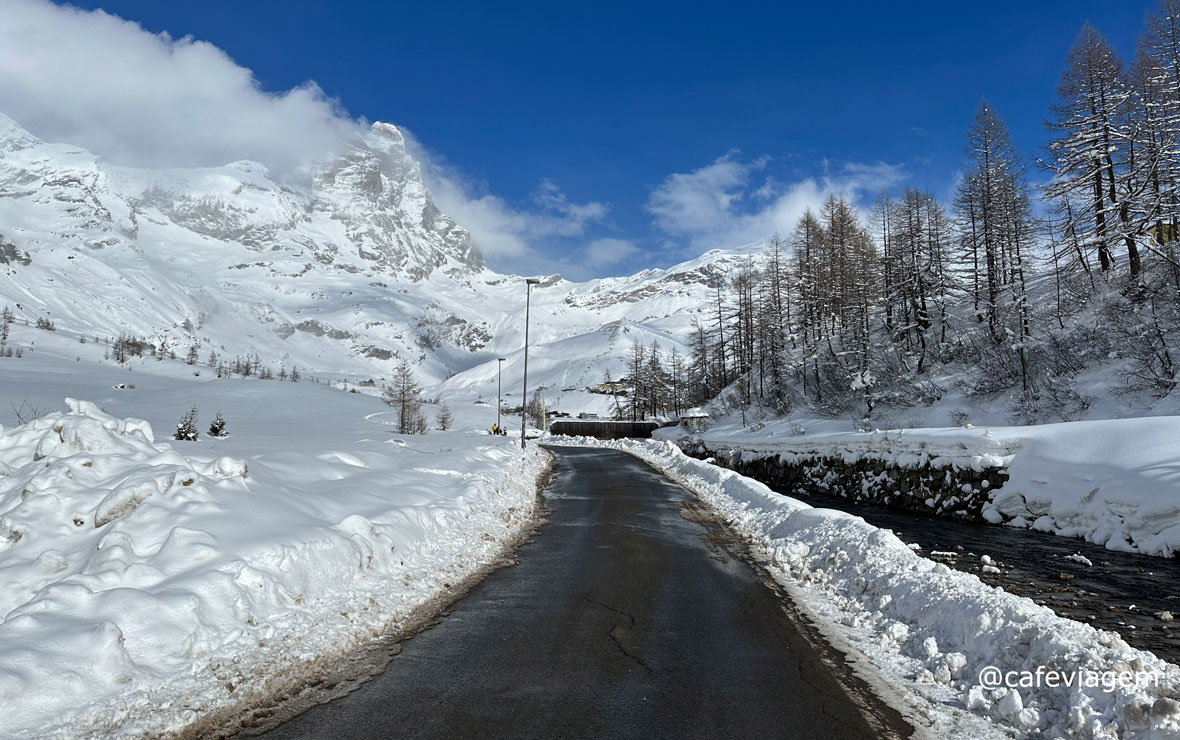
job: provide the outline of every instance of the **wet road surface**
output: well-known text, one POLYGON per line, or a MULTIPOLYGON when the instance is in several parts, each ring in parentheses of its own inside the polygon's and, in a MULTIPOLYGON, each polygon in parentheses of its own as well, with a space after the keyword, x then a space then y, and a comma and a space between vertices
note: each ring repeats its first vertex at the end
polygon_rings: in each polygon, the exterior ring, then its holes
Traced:
POLYGON ((882 506, 860 504, 822 492, 796 497, 816 507, 839 509, 862 517, 871 524, 893 530, 904 542, 922 545, 919 554, 979 576, 986 583, 1032 599, 1053 609, 1057 614, 1121 634, 1130 645, 1150 651, 1171 662, 1180 662, 1180 621, 1162 621, 1157 615, 1168 611, 1180 620, 1180 560, 1111 551, 1083 540, 1009 527, 931 517, 882 506), (1000 573, 984 572, 982 558, 985 554, 997 562, 1000 573), (1076 554, 1088 559, 1092 565, 1067 558, 1076 554))
POLYGON ((264 735, 269 738, 600 738, 868 738, 908 736, 910 728, 843 667, 843 658, 821 641, 760 572, 743 560, 743 546, 689 494, 635 458, 615 451, 556 447, 556 480, 544 495, 549 519, 517 553, 518 564, 494 572, 454 606, 436 626, 406 641, 383 673, 347 696, 312 709, 264 735))

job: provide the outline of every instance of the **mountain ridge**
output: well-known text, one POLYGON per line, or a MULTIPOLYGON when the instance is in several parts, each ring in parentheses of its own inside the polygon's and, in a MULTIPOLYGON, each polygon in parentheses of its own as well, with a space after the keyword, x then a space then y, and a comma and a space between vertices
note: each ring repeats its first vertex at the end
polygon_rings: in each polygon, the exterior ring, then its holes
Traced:
MULTIPOLYGON (((208 168, 149 170, 114 165, 80 147, 43 142, 0 113, 0 303, 19 305, 18 316, 31 323, 41 318, 84 336, 135 335, 174 352, 198 345, 202 361, 211 350, 220 355, 258 354, 265 364, 354 378, 387 377, 399 356, 415 361, 424 382, 452 389, 484 387, 498 356, 509 357, 505 378, 517 376, 523 338, 524 280, 489 270, 469 232, 437 208, 399 128, 378 122, 345 149, 280 180, 261 164, 245 160, 208 168)), ((728 252, 717 250, 672 268, 576 283, 552 275, 532 290, 533 376, 541 384, 599 381, 603 372, 617 371, 630 340, 677 346, 687 335, 692 318, 735 260, 749 259, 756 246, 728 252), (582 357, 566 358, 571 367, 545 369, 546 344, 571 344, 593 348, 593 367, 582 357)))

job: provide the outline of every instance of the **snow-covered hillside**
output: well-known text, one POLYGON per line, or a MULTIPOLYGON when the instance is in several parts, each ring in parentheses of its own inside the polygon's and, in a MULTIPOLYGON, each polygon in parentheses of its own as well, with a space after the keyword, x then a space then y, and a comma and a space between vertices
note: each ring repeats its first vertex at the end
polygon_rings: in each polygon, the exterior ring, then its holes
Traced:
MULTIPOLYGON (((399 357, 410 358, 427 384, 451 379, 438 390, 487 397, 496 393, 497 357, 507 357, 502 381, 511 395, 521 383, 525 290, 523 279, 489 271, 466 231, 437 209, 397 127, 379 122, 342 153, 327 155, 319 164, 280 178, 258 163, 242 161, 216 168, 154 171, 116 167, 82 148, 40 141, 0 113, 0 305, 11 306, 19 322, 51 321, 59 331, 75 337, 134 335, 184 356, 195 343, 203 362, 212 350, 224 359, 255 354, 275 372, 292 366, 324 376, 356 379, 386 377, 399 357)), ((601 382, 606 371, 622 372, 622 358, 633 341, 678 346, 688 334, 691 318, 724 275, 755 249, 712 252, 673 268, 580 283, 550 276, 532 289, 530 382, 554 393, 601 382)), ((608 402, 602 397, 563 398, 575 409, 608 402)))
MULTIPOLYGON (((530 521, 545 454, 531 444, 523 456, 517 439, 488 435, 496 411, 485 403, 454 407, 455 428, 412 437, 397 435, 390 410, 371 394, 350 393, 318 384, 195 377, 182 362, 152 361, 131 370, 97 362, 103 351, 50 334, 31 351, 0 366, 0 642, 0 737, 159 737, 203 722, 227 728, 238 713, 290 688, 317 680, 336 657, 413 624, 414 609, 456 596, 456 586, 488 566, 530 521), (180 413, 195 404, 199 410, 200 440, 168 440, 180 413), (229 436, 215 439, 204 432, 217 410, 223 412, 229 436), (8 399, 18 393, 16 407, 41 417, 18 425, 8 399)), ((13 339, 24 342, 37 329, 17 327, 13 339)), ((426 407, 433 428, 438 409, 426 407)))

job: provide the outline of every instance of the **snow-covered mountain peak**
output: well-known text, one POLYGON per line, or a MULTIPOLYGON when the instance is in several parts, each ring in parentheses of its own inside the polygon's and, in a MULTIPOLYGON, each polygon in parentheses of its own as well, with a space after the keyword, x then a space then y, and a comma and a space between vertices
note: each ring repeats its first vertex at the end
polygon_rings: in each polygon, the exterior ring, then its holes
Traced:
POLYGON ((392 155, 401 156, 406 156, 405 137, 395 125, 383 122, 376 122, 371 125, 368 138, 374 148, 385 147, 392 155))
POLYGON ((331 218, 346 224, 349 238, 358 244, 360 255, 418 280, 439 267, 450 273, 474 272, 483 268, 483 259, 468 233, 438 209, 422 179, 420 166, 407 152, 403 135, 394 125, 378 122, 352 143, 348 150, 313 168, 311 178, 316 208, 327 212, 331 218))
MULTIPOLYGON (((387 377, 400 357, 414 361, 424 384, 453 378, 448 386, 482 394, 498 369, 497 357, 508 357, 503 379, 517 374, 523 341, 524 279, 488 271, 468 232, 437 208, 398 127, 380 122, 358 134, 345 149, 293 174, 280 174, 247 159, 215 167, 150 170, 116 166, 79 147, 41 142, 10 119, 0 117, 0 305, 20 306, 19 321, 51 320, 62 334, 108 337, 127 333, 182 352, 196 344, 201 358, 257 355, 277 373, 282 366, 354 378, 387 377)), ((695 314, 743 256, 719 252, 670 268, 576 284, 552 274, 532 288, 532 335, 537 383, 552 388, 586 387, 618 368, 631 342, 677 345, 688 333, 695 314)))
POLYGON ((14 120, 0 112, 0 157, 4 156, 6 152, 13 152, 33 147, 42 142, 25 130, 14 120))

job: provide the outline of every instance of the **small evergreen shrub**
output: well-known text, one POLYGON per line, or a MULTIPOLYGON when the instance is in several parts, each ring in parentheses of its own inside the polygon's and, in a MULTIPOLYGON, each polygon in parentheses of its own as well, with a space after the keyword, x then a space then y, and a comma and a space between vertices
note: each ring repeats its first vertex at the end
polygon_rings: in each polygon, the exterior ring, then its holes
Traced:
POLYGON ((226 423, 219 410, 211 423, 208 432, 211 437, 219 438, 229 436, 225 429, 226 423))
POLYGON ((176 428, 174 439, 180 441, 197 441, 199 434, 197 428, 197 407, 193 406, 181 419, 176 428))

